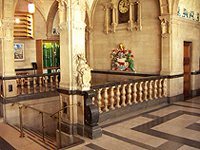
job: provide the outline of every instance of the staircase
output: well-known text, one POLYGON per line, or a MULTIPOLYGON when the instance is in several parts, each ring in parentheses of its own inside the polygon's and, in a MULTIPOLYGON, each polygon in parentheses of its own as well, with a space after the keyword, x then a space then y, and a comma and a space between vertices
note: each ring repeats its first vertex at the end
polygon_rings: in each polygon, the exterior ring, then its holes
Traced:
MULTIPOLYGON (((31 129, 23 128, 24 134, 26 137, 38 144, 44 148, 48 150, 53 150, 57 149, 56 140, 51 137, 50 137, 46 135, 45 134, 45 138, 42 137, 44 136, 40 133, 32 130, 31 129)), ((20 132, 20 129, 18 127, 10 125, 11 126, 20 132)))

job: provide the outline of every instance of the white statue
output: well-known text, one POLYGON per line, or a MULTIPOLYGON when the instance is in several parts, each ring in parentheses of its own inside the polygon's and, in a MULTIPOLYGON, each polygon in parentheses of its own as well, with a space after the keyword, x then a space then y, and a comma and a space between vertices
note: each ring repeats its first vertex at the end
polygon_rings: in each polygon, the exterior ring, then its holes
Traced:
POLYGON ((77 67, 78 75, 77 79, 78 85, 81 89, 82 91, 89 90, 90 90, 91 83, 90 85, 91 77, 91 70, 92 70, 86 62, 87 62, 83 54, 79 54, 77 55, 78 59, 77 57, 77 62, 78 66, 77 67))

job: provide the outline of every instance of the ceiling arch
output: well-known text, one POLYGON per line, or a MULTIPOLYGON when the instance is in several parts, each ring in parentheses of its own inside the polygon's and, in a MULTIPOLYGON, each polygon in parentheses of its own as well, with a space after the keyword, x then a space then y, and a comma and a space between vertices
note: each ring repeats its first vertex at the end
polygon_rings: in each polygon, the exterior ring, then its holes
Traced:
MULTIPOLYGON (((95 10, 97 3, 99 0, 87 0, 86 2, 88 6, 88 9, 90 10, 87 10, 90 17, 89 22, 88 22, 91 27, 92 25, 92 23, 94 18, 93 18, 95 10)), ((160 5, 160 15, 166 15, 170 14, 170 10, 169 3, 168 1, 170 0, 158 0, 160 5)), ((110 0, 111 2, 114 0, 110 0)))

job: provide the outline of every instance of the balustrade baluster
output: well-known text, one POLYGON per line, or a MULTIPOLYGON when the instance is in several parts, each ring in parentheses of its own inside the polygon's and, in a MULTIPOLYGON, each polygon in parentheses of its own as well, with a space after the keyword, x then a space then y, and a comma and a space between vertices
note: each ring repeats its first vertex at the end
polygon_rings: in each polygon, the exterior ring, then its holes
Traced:
POLYGON ((34 77, 33 80, 33 89, 34 93, 37 93, 37 88, 36 90, 37 84, 37 77, 34 77))
POLYGON ((116 105, 117 108, 121 108, 120 103, 120 89, 121 85, 119 85, 117 86, 116 97, 117 95, 116 100, 117 100, 116 105))
POLYGON ((60 86, 59 85, 59 79, 58 81, 59 75, 56 75, 55 81, 56 83, 56 87, 60 86))
POLYGON ((157 99, 158 98, 157 94, 158 96, 158 80, 155 80, 154 83, 154 99, 157 99))
POLYGON ((135 104, 138 103, 137 100, 137 87, 138 83, 136 83, 138 82, 134 83, 133 88, 133 101, 135 104))
POLYGON ((40 87, 39 91, 42 92, 43 92, 43 77, 41 75, 39 78, 39 87, 40 87))
POLYGON ((46 89, 48 86, 48 76, 44 76, 44 81, 46 89))
POLYGON ((124 106, 125 108, 126 104, 126 85, 128 84, 124 84, 122 87, 122 92, 121 90, 122 95, 121 96, 122 102, 121 106, 124 106))
POLYGON ((99 109, 99 113, 102 113, 102 108, 101 110, 102 106, 102 98, 101 93, 102 89, 99 89, 97 93, 97 101, 99 109))
POLYGON ((147 101, 148 101, 148 85, 149 81, 145 81, 144 86, 144 100, 147 101))
POLYGON ((37 84, 37 77, 33 77, 33 87, 36 88, 37 84))
POLYGON ((50 87, 53 92, 54 89, 53 80, 53 76, 50 76, 50 87))
POLYGON ((30 88, 31 82, 30 84, 31 80, 30 77, 27 78, 28 82, 27 83, 28 93, 31 93, 30 88))
POLYGON ((53 76, 50 76, 50 83, 52 87, 53 85, 53 76))
POLYGON ((19 82, 21 82, 19 78, 17 78, 16 81, 17 82, 17 86, 21 85, 21 83, 19 82))
POLYGON ((25 94, 25 78, 21 78, 21 94, 25 94))
POLYGON ((112 86, 110 90, 110 109, 112 110, 116 109, 114 107, 114 100, 115 102, 114 96, 114 92, 115 86, 112 86))
POLYGON ((104 97, 104 109, 102 109, 106 112, 109 111, 108 106, 108 88, 105 88, 104 91, 104 95, 103 93, 104 97))
POLYGON ((164 79, 163 84, 163 96, 166 97, 167 97, 167 79, 164 79))
POLYGON ((153 81, 152 79, 149 83, 149 100, 153 100, 153 81))
MULTIPOLYGON (((96 97, 92 97, 92 104, 95 105, 96 105, 95 98, 96 97)), ((97 103, 97 105, 98 105, 98 104, 97 103)))
POLYGON ((25 79, 26 78, 21 78, 21 88, 24 89, 25 79))
POLYGON ((143 102, 143 88, 142 85, 143 87, 143 82, 140 82, 139 85, 139 102, 143 102))
POLYGON ((160 79, 159 82, 159 90, 158 97, 161 98, 163 96, 162 91, 162 85, 163 79, 160 79))
POLYGON ((127 94, 128 102, 126 102, 130 105, 132 105, 131 98, 132 100, 132 94, 131 96, 132 92, 132 84, 131 82, 128 86, 128 91, 127 89, 128 96, 127 94))
POLYGON ((44 78, 40 76, 39 79, 39 86, 42 87, 42 78, 44 78))

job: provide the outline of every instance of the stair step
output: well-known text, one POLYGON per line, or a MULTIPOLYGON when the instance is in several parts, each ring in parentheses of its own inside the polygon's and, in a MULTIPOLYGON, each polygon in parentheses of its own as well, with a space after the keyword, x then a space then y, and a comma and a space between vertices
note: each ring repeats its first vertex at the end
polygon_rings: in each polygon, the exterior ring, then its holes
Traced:
POLYGON ((52 140, 51 140, 45 136, 44 141, 42 135, 39 133, 29 129, 24 128, 25 135, 26 134, 28 134, 27 137, 36 142, 39 144, 40 142, 40 145, 44 145, 44 147, 47 147, 49 149, 56 149, 56 142, 52 140))
MULTIPOLYGON (((46 149, 50 150, 54 150, 57 149, 56 142, 55 140, 49 138, 49 136, 47 139, 45 134, 45 141, 43 141, 42 135, 40 133, 33 131, 29 129, 23 128, 24 133, 26 137, 27 137, 33 141, 46 149)), ((18 127, 11 125, 9 126, 11 126, 20 132, 20 131, 19 127, 18 127)))

